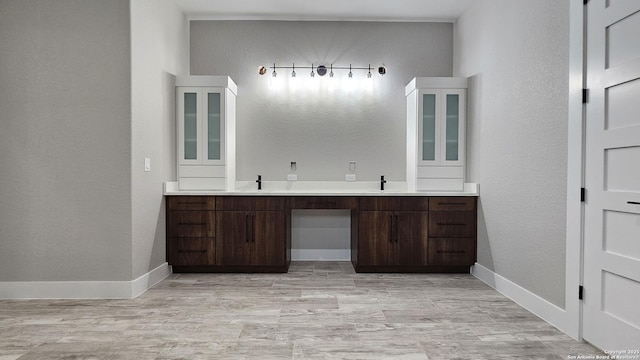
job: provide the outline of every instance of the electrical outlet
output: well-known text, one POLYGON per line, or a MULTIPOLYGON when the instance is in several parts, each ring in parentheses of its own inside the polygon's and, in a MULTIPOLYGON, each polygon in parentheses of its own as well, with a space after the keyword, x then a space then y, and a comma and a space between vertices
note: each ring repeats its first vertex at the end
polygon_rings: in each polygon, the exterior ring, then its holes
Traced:
POLYGON ((346 174, 345 179, 348 182, 352 182, 356 181, 356 175, 354 174, 346 174))
POLYGON ((288 174, 287 176, 287 180, 290 181, 297 181, 297 174, 288 174))
POLYGON ((350 161, 349 164, 349 171, 351 172, 355 172, 356 168, 356 162, 354 161, 350 161))

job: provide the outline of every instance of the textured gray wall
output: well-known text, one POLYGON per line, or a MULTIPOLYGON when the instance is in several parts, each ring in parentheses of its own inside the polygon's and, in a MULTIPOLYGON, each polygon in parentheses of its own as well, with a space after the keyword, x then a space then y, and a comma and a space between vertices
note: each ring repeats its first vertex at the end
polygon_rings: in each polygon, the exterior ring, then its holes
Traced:
POLYGON ((131 280, 131 161, 129 0, 0 0, 0 200, 0 281, 99 280, 131 280))
POLYGON ((184 75, 188 73, 188 21, 172 2, 159 2, 155 0, 136 0, 131 3, 132 73, 132 153, 131 168, 132 176, 132 230, 133 275, 134 279, 152 270, 166 261, 165 209, 163 199, 163 182, 176 179, 175 124, 175 98, 174 75, 184 75), (144 157, 151 158, 151 172, 144 172, 144 157))
POLYGON ((543 1, 483 0, 477 2, 457 21, 454 51, 454 75, 471 77, 470 118, 468 133, 468 180, 482 184, 479 211, 478 262, 528 290, 561 307, 565 304, 565 255, 568 99, 569 2, 549 0, 543 1))
MULTIPOLYGON (((357 161, 356 172, 358 180, 375 180, 384 174, 388 180, 405 181, 406 108, 404 87, 414 76, 452 76, 453 24, 447 23, 296 22, 260 21, 192 21, 190 37, 191 47, 190 73, 196 75, 229 75, 238 83, 237 112, 237 181, 254 180, 257 174, 262 174, 264 180, 286 180, 290 161, 297 161, 298 180, 324 180, 343 181, 350 160, 357 161), (381 78, 376 74, 374 88, 368 92, 355 89, 349 93, 338 85, 332 92, 322 87, 307 89, 310 69, 298 69, 299 90, 286 87, 277 91, 270 87, 270 75, 259 76, 257 70, 260 65, 271 66, 274 62, 281 66, 328 64, 361 66, 387 64, 389 74, 381 78)), ((288 77, 291 71, 281 70, 279 80, 288 77)), ((336 79, 346 77, 347 72, 336 72, 336 79)), ((354 77, 362 79, 366 72, 355 72, 354 77)))

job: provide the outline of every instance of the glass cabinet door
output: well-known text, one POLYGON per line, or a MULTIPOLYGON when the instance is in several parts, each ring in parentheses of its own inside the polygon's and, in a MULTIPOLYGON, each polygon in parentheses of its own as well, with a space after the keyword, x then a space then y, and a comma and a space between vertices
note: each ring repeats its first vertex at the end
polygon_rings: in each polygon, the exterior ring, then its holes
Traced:
POLYGON ((204 146, 203 151, 203 163, 209 165, 223 165, 225 154, 225 140, 224 136, 225 132, 225 88, 203 88, 202 93, 204 103, 203 112, 204 121, 202 130, 204 146))
POLYGON ((178 122, 177 127, 178 137, 177 144, 179 164, 190 165, 198 164, 202 162, 202 133, 201 116, 202 101, 200 89, 195 87, 179 87, 177 95, 177 104, 178 122))
POLYGON ((221 99, 220 93, 209 93, 207 95, 207 160, 221 160, 221 99))
POLYGON ((466 91, 461 89, 451 89, 449 90, 444 90, 442 94, 443 122, 443 127, 441 137, 443 143, 441 147, 442 157, 441 162, 442 164, 459 166, 464 165, 465 145, 465 97, 466 91))
POLYGON ((459 124, 460 120, 459 115, 459 95, 455 94, 446 94, 446 104, 445 149, 445 161, 458 161, 459 159, 458 153, 459 147, 459 124))
POLYGON ((184 122, 183 126, 184 136, 182 137, 183 141, 183 160, 197 160, 198 156, 198 107, 197 92, 185 92, 183 95, 184 107, 183 112, 184 122))
POLYGON ((421 161, 432 161, 436 160, 436 94, 422 94, 422 103, 421 124, 422 126, 421 139, 422 150, 421 161))

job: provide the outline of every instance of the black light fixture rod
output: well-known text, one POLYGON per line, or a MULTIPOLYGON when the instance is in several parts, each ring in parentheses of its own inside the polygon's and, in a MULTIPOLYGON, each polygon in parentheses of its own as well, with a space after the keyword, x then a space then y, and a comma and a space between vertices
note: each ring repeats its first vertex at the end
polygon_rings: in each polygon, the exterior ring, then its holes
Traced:
MULTIPOLYGON (((290 66, 271 66, 270 69, 314 69, 317 67, 313 66, 294 66, 296 67, 290 66)), ((370 70, 370 68, 368 67, 346 67, 332 66, 331 69, 346 70, 350 69, 361 70, 370 70)))

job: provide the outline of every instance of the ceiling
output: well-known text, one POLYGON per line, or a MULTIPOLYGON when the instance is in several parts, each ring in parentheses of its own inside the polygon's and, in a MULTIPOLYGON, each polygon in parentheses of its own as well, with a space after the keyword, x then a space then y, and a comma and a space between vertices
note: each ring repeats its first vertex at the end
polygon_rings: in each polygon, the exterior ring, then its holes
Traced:
POLYGON ((423 22, 428 21, 453 22, 472 4, 474 0, 325 0, 321 1, 309 0, 173 0, 179 8, 191 19, 246 20, 334 21, 414 21, 423 22))

